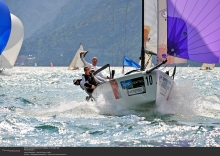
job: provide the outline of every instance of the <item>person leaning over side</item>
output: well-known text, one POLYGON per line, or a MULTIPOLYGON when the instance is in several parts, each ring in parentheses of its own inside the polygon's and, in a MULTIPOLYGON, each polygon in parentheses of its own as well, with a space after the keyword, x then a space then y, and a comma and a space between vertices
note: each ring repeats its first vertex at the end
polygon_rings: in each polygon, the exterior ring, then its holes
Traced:
MULTIPOLYGON (((85 52, 81 52, 80 55, 80 57, 85 66, 87 66, 91 68, 92 66, 96 72, 99 68, 97 65, 98 61, 97 57, 93 57, 92 59, 92 63, 88 63, 87 60, 86 62, 83 56, 85 52)), ((98 72, 96 75, 102 78, 106 79, 110 79, 110 77, 108 76, 103 75, 101 72, 98 72)))
POLYGON ((84 85, 85 89, 87 92, 87 93, 91 94, 97 85, 97 83, 94 78, 94 77, 90 72, 90 68, 87 66, 84 67, 84 72, 85 72, 82 76, 82 84, 84 85))

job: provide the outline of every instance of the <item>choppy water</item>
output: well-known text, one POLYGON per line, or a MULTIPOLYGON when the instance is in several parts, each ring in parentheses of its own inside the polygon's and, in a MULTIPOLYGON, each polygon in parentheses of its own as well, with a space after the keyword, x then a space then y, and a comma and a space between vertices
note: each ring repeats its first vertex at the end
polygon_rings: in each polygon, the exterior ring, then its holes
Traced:
MULTIPOLYGON (((150 112, 137 112, 129 110, 107 102, 101 98, 95 103, 85 101, 86 94, 78 87, 72 84, 72 79, 81 77, 82 71, 73 71, 67 70, 67 67, 15 67, 5 71, 0 76, 0 146, 38 146, 79 147, 101 146, 122 147, 126 146, 137 147, 206 147, 220 147, 220 82, 218 78, 220 77, 220 68, 218 67, 211 71, 200 71, 198 67, 178 67, 175 78, 176 84, 173 89, 170 100, 162 106, 150 112)), ((116 77, 120 75, 121 67, 115 67, 116 73, 116 77)))

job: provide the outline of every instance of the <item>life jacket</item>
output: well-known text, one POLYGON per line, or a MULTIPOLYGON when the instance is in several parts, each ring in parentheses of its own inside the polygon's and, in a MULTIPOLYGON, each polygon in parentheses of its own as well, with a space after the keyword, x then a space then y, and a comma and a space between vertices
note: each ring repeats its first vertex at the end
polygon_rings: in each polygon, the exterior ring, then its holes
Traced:
POLYGON ((91 94, 93 91, 93 89, 91 89, 92 84, 93 85, 97 86, 97 84, 95 80, 93 75, 92 74, 88 75, 83 74, 83 75, 85 79, 85 84, 84 85, 87 92, 91 94))
POLYGON ((88 75, 83 74, 83 75, 85 78, 86 83, 90 83, 89 84, 97 86, 97 84, 95 80, 93 75, 92 74, 88 75))

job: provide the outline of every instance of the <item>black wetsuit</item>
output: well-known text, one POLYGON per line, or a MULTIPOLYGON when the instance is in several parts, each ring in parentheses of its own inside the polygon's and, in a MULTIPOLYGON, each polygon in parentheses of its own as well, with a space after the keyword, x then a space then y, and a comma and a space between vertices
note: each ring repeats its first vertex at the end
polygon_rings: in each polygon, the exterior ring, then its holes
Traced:
POLYGON ((85 78, 86 83, 84 85, 88 93, 92 93, 93 91, 92 87, 91 89, 92 85, 97 86, 97 84, 95 80, 93 75, 90 73, 90 75, 87 75, 83 74, 83 75, 85 78))

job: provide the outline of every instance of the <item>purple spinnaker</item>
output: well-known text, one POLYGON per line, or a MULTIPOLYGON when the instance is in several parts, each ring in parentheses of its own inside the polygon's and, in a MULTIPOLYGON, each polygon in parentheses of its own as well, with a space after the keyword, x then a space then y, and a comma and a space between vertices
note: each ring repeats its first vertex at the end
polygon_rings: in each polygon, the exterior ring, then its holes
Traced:
POLYGON ((174 56, 194 61, 198 62, 213 63, 220 63, 220 0, 167 0, 167 10, 168 16, 167 20, 168 24, 167 35, 168 41, 167 46, 168 44, 168 54, 174 56))

